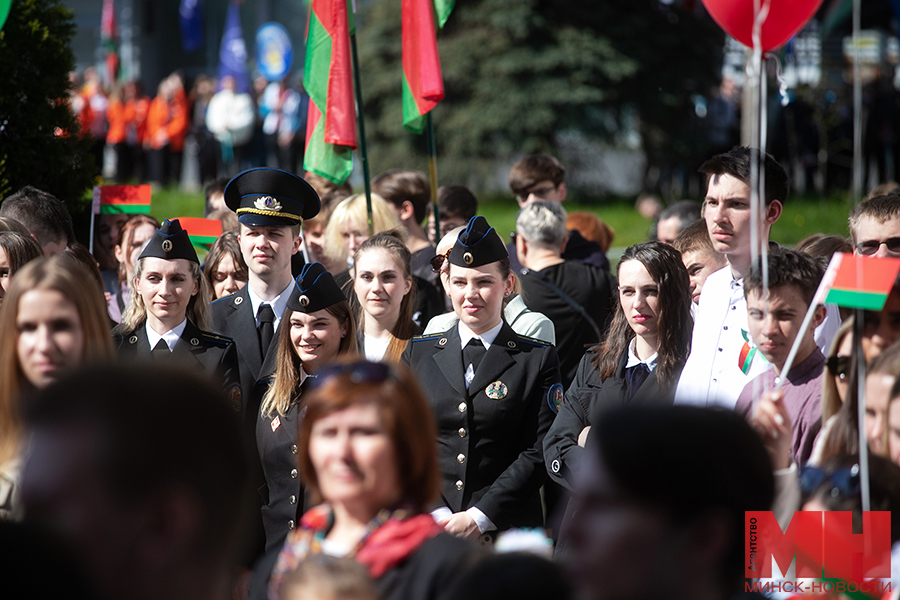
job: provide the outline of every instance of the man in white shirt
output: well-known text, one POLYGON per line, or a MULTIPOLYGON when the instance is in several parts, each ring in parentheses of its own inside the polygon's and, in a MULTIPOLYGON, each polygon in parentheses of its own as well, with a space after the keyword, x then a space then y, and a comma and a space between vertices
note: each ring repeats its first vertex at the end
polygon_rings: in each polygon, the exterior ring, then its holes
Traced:
MULTIPOLYGON (((675 397, 676 404, 720 405, 732 409, 746 383, 770 367, 754 346, 748 331, 747 306, 743 290, 743 277, 751 270, 751 246, 768 244, 770 228, 781 216, 788 186, 787 176, 783 168, 768 154, 762 159, 759 150, 746 147, 737 147, 704 162, 699 171, 708 175, 708 186, 705 202, 704 218, 714 249, 726 257, 727 265, 707 278, 703 286, 693 332, 691 353, 681 375, 675 397), (763 216, 758 222, 758 237, 755 241, 751 236, 750 181, 751 156, 754 152, 760 159, 760 170, 766 179, 763 197, 765 208, 763 216)), ((825 322, 816 330, 816 341, 820 348, 827 346, 840 324, 837 308, 830 306, 825 322)))

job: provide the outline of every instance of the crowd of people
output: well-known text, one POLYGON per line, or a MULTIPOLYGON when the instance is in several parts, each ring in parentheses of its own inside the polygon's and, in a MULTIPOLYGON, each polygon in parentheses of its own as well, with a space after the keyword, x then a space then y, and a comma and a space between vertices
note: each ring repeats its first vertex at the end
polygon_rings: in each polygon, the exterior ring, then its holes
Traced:
POLYGON ((178 185, 182 180, 184 154, 188 141, 199 165, 199 181, 232 176, 244 169, 268 165, 295 172, 302 163, 308 105, 308 98, 299 81, 293 86, 290 79, 270 82, 261 76, 254 80, 250 90, 240 90, 234 77, 226 76, 219 81, 206 75, 197 76, 188 90, 180 72, 171 73, 160 82, 154 97, 146 95, 137 81, 117 82, 107 90, 98 71, 92 66, 81 73, 71 72, 72 89, 71 106, 81 126, 81 135, 89 135, 93 141, 92 151, 98 175, 103 170, 107 178, 123 183, 134 182, 178 185), (112 161, 105 157, 105 148, 112 149, 112 161))
POLYGON ((547 154, 526 156, 511 169, 509 187, 519 206, 515 232, 505 241, 478 211, 476 195, 462 185, 440 187, 435 228, 428 180, 422 172, 394 169, 373 178, 370 214, 365 196, 311 174, 271 168, 253 168, 207 186, 207 214, 222 219, 224 230, 202 262, 181 222, 142 215, 98 215, 93 255, 74 239, 70 216, 54 196, 27 186, 0 203, 0 548, 16 547, 4 588, 35 590, 46 552, 54 552, 66 582, 40 581, 47 594, 89 598, 377 599, 536 598, 733 600, 745 596, 744 511, 772 511, 784 527, 797 510, 850 510, 858 530, 862 521, 861 452, 868 452, 870 510, 893 511, 900 503, 900 285, 896 282, 882 310, 843 312, 834 305, 812 306, 826 264, 835 252, 900 258, 900 185, 887 183, 849 214, 850 239, 825 231, 788 250, 768 238, 788 199, 786 173, 773 158, 740 146, 701 164, 708 186, 702 202, 680 202, 660 212, 652 239, 627 248, 613 268, 607 256, 615 231, 591 213, 566 213, 565 167, 547 154), (758 160, 765 173, 761 217, 751 213, 751 164, 758 160))

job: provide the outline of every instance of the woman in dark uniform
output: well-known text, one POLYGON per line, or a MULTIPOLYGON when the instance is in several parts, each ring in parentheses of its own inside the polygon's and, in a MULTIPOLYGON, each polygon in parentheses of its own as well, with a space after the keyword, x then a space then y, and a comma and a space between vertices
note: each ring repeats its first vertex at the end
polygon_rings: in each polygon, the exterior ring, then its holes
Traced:
POLYGON ((236 411, 240 411, 241 399, 236 348, 232 340, 206 331, 210 327, 209 308, 210 293, 208 283, 202 275, 198 258, 187 233, 177 220, 166 220, 157 230, 135 262, 135 273, 132 282, 131 302, 122 317, 122 321, 113 331, 114 341, 119 357, 125 359, 150 359, 170 362, 184 368, 202 372, 217 382, 221 382, 226 397, 236 411))
POLYGON ((507 250, 498 234, 483 217, 475 216, 460 234, 449 256, 449 283, 451 300, 459 322, 442 334, 412 338, 403 356, 425 388, 437 420, 439 457, 442 473, 441 500, 433 515, 449 532, 472 540, 488 532, 516 527, 541 527, 543 522, 539 490, 547 475, 543 463, 543 439, 554 417, 551 405, 562 393, 558 357, 551 344, 517 335, 502 319, 503 299, 512 292, 513 282, 507 250))
POLYGON ((627 248, 617 267, 618 289, 618 306, 604 341, 590 350, 582 359, 572 385, 566 393, 558 414, 545 439, 544 458, 551 478, 572 490, 572 466, 581 455, 593 422, 597 422, 605 411, 625 405, 672 405, 675 388, 690 350, 692 330, 690 282, 679 252, 660 242, 649 242, 627 248))
POLYGON ((349 304, 330 273, 319 263, 311 263, 304 266, 291 291, 283 319, 290 326, 280 328, 275 375, 262 401, 256 428, 257 445, 265 479, 262 512, 267 552, 282 545, 286 536, 296 525, 305 508, 305 495, 298 473, 297 441, 303 389, 308 379, 313 378, 318 369, 334 361, 339 356, 355 356, 357 352, 356 329, 349 304))

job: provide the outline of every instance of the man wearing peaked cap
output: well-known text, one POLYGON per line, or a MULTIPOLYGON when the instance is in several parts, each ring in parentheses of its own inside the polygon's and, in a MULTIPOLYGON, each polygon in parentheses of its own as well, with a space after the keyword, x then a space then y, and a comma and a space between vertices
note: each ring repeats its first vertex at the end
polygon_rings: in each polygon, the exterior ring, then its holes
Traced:
POLYGON ((224 194, 226 205, 237 214, 240 223, 251 226, 291 226, 300 224, 304 219, 312 219, 319 213, 320 201, 314 189, 302 179, 285 171, 269 168, 257 168, 245 171, 236 176, 227 184, 224 194))
POLYGON ((114 340, 119 357, 129 360, 153 360, 157 362, 168 362, 206 373, 214 382, 222 385, 227 399, 233 409, 239 412, 242 400, 239 383, 237 351, 232 340, 203 330, 208 327, 209 315, 208 301, 210 294, 207 280, 201 275, 198 258, 188 235, 177 219, 164 221, 136 260, 133 304, 124 314, 122 323, 114 330, 114 340))

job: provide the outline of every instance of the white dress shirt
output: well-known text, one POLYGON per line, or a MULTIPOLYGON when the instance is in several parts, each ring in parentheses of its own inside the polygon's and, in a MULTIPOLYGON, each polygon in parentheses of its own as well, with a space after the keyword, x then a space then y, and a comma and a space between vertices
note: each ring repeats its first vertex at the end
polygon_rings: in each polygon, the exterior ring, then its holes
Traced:
POLYGON ((172 329, 160 335, 150 327, 149 322, 145 324, 146 333, 151 350, 155 348, 160 339, 164 339, 171 353, 174 350, 175 346, 185 330, 187 321, 186 317, 181 323, 172 329))
POLYGON ((275 320, 272 327, 277 331, 279 325, 286 307, 292 285, 295 285, 292 279, 283 291, 271 301, 264 301, 253 293, 252 287, 248 284, 247 289, 252 308, 256 326, 258 329, 259 325, 258 313, 260 305, 264 303, 271 305, 275 315, 275 320))

